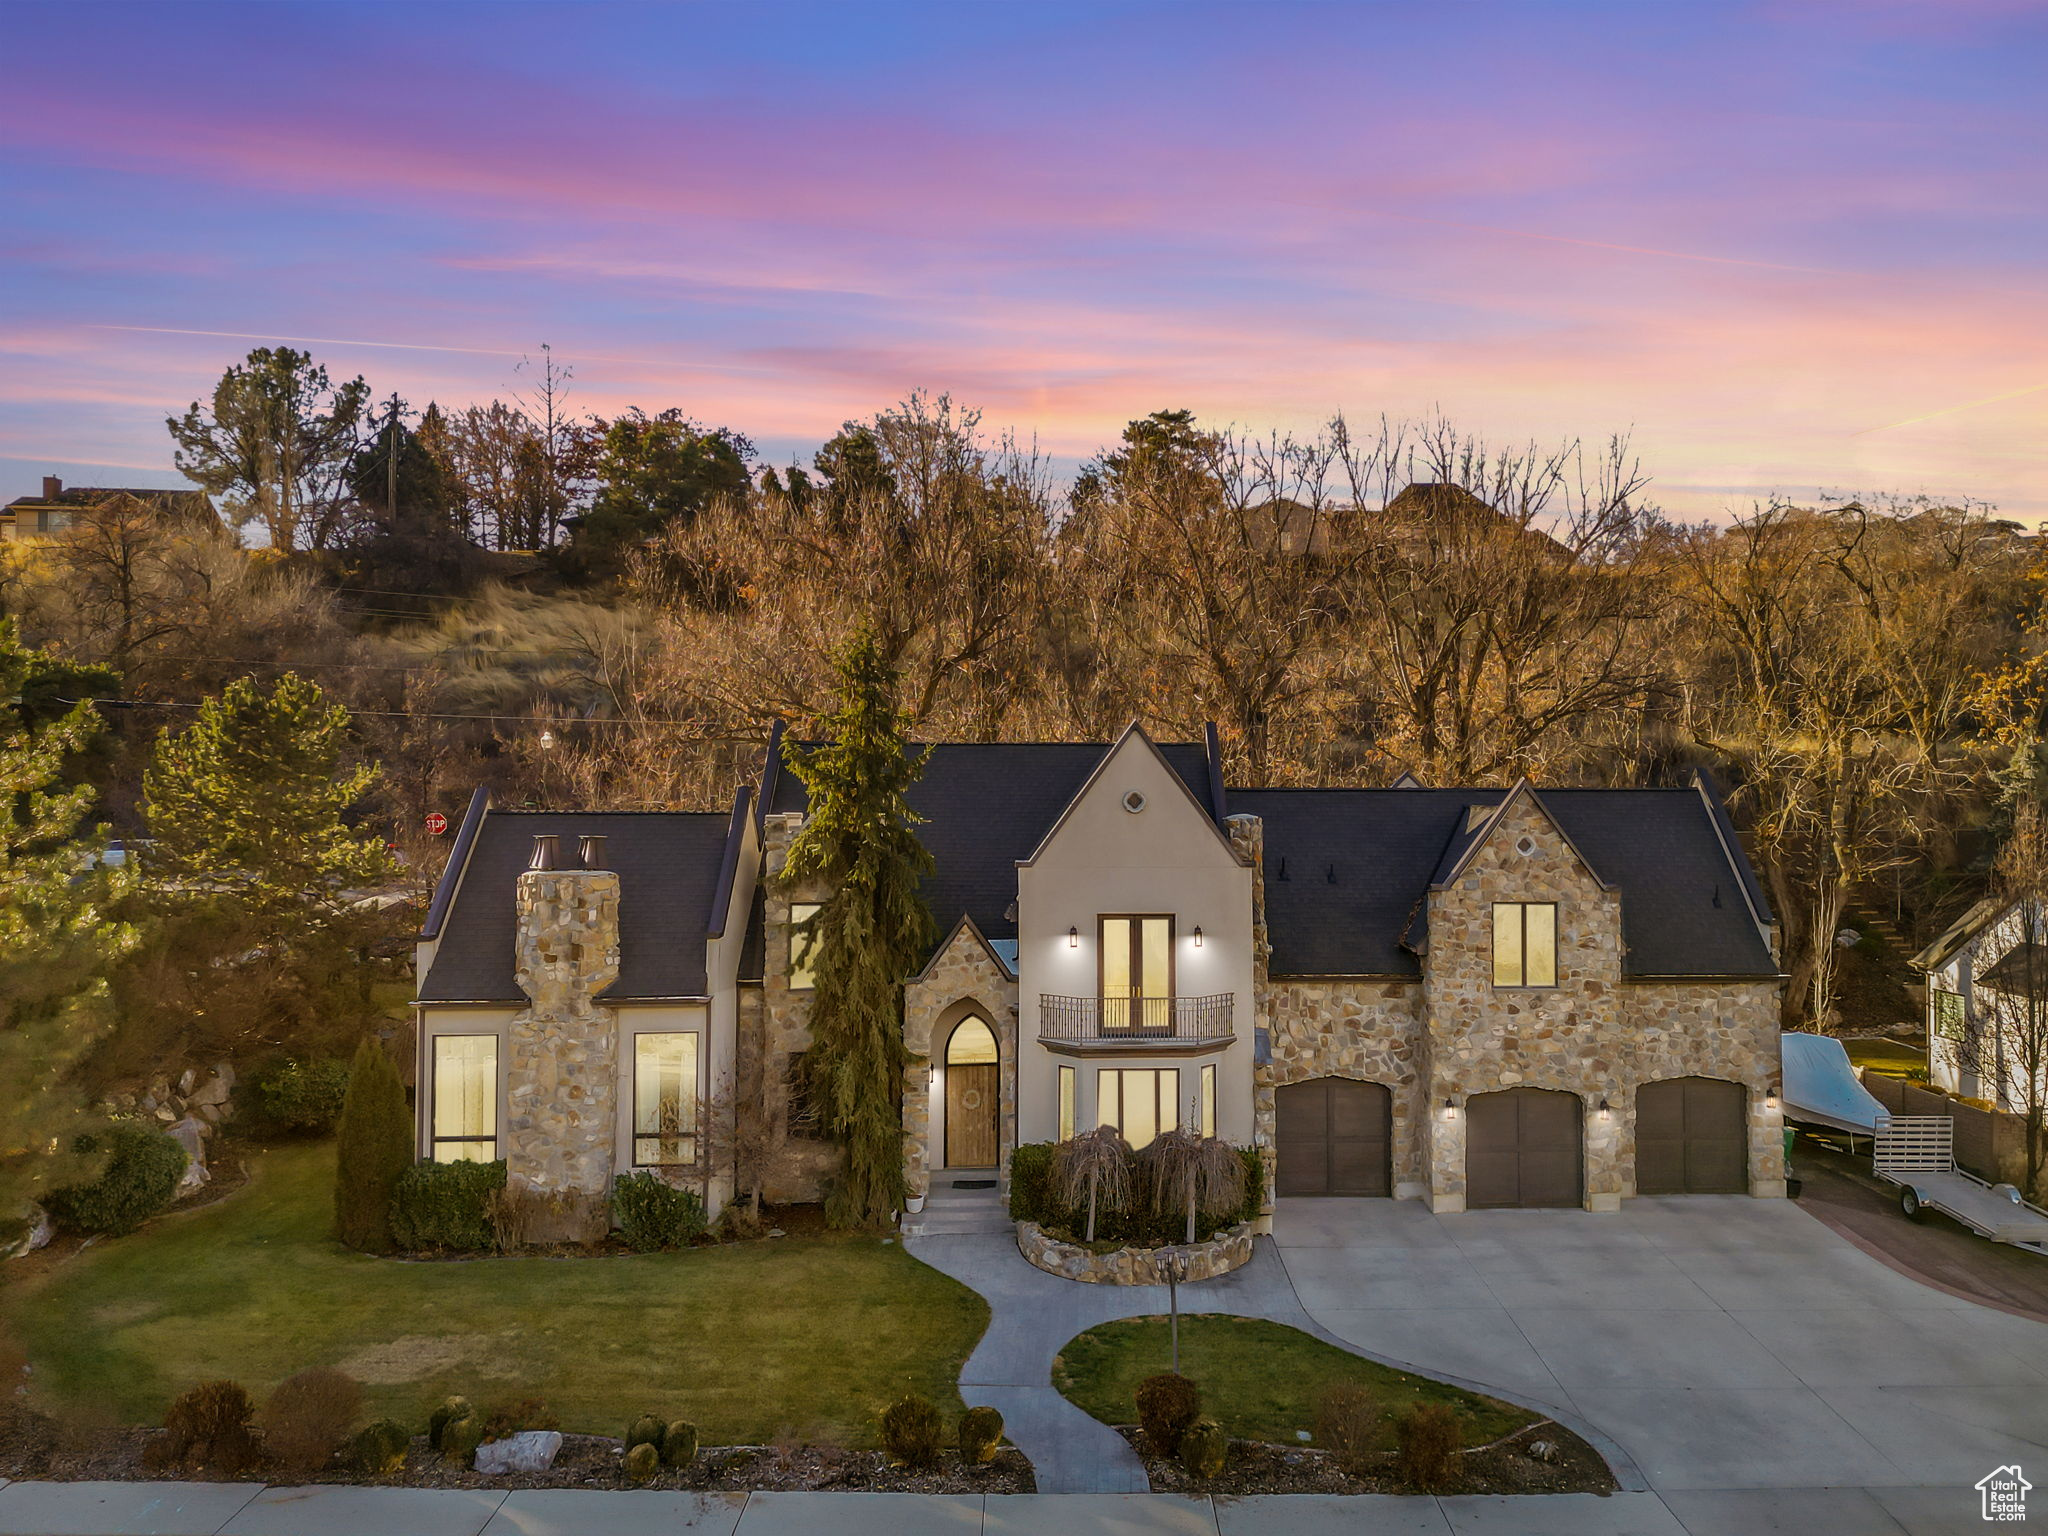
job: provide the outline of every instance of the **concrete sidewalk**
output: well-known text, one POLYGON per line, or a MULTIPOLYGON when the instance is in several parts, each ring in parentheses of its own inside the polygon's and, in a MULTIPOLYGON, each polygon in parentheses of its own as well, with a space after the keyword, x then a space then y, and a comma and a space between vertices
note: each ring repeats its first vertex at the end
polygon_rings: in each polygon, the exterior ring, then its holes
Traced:
POLYGON ((1149 1494, 945 1496, 844 1493, 709 1494, 556 1490, 499 1493, 334 1486, 291 1488, 249 1484, 24 1482, 0 1486, 0 1536, 1773 1536, 1954 1536, 1983 1528, 1971 1490, 1755 1490, 1667 1499, 1648 1492, 1534 1497, 1285 1496, 1199 1499, 1149 1494))

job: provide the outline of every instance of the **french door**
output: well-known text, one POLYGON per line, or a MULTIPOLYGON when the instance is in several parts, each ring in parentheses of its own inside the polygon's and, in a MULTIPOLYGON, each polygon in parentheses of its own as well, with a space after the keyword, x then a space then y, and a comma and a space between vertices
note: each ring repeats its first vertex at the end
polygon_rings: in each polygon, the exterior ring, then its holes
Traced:
POLYGON ((1169 916, 1123 915, 1099 917, 1100 991, 1104 1033, 1170 1033, 1173 1026, 1173 919, 1169 916))

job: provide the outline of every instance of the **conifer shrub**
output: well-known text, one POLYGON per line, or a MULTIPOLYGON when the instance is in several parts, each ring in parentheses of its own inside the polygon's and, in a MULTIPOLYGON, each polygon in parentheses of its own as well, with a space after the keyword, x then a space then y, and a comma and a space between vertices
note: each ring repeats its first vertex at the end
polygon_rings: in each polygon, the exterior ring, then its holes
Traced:
POLYGON ((963 1463, 969 1465, 987 1464, 995 1458, 1002 1439, 1004 1426, 1001 1414, 993 1407, 978 1406, 967 1408, 960 1418, 957 1435, 957 1447, 963 1463))
POLYGON ((343 1447, 362 1412, 364 1396, 361 1385, 346 1374, 328 1367, 316 1367, 298 1373, 278 1385, 267 1398, 260 1418, 264 1444, 271 1457, 287 1469, 304 1472, 323 1471, 343 1447))
POLYGON ((1171 1457, 1177 1453, 1181 1436, 1201 1416, 1201 1394, 1196 1384, 1184 1376, 1172 1373, 1160 1373, 1146 1378, 1136 1389, 1135 1402, 1140 1424, 1148 1445, 1157 1456, 1171 1457))
POLYGON ((625 1454, 624 1467, 628 1480, 637 1485, 646 1484, 656 1476, 660 1468, 660 1458, 658 1448, 652 1443, 643 1442, 634 1446, 625 1454))
POLYGON ((482 1418, 474 1411, 459 1418, 451 1420, 443 1427, 439 1448, 445 1459, 455 1466, 465 1468, 471 1465, 477 1448, 488 1438, 482 1418))
POLYGON ((613 1215, 624 1241, 637 1252, 660 1251, 684 1246, 707 1229, 703 1203, 695 1191, 671 1185, 649 1171, 620 1175, 613 1187, 613 1215))
POLYGON ((1352 1477, 1363 1477, 1369 1470, 1380 1436, 1380 1407, 1369 1389, 1356 1382, 1340 1382, 1328 1388, 1318 1400, 1314 1431, 1315 1441, 1330 1451, 1339 1469, 1352 1477))
POLYGON ((256 1464, 260 1452, 251 1426, 253 1407, 246 1391, 234 1381, 218 1380, 199 1384, 174 1399, 165 1416, 166 1437, 161 1454, 168 1463, 238 1474, 256 1464))
POLYGON ((404 1426, 389 1419, 375 1420, 352 1438, 344 1452, 344 1461, 355 1472, 372 1476, 393 1473, 402 1469, 410 1446, 410 1435, 404 1426))
POLYGON ((1013 1220, 1032 1222, 1043 1227, 1054 1224, 1063 1214, 1055 1204, 1050 1194, 1055 1143, 1030 1143, 1016 1146, 1010 1159, 1009 1214, 1013 1220))
POLYGON ((629 1426, 625 1439, 625 1447, 629 1451, 642 1444, 651 1444, 659 1448, 666 1430, 666 1424, 659 1416, 652 1413, 642 1413, 629 1426))
POLYGON ((1396 1424, 1400 1470, 1413 1486, 1426 1491, 1441 1489, 1453 1482, 1463 1437, 1455 1412, 1445 1404, 1427 1403, 1416 1405, 1398 1418, 1396 1424))
POLYGON ((73 1140, 73 1150, 82 1154, 106 1153, 106 1161, 94 1181, 53 1190, 43 1203, 56 1224, 75 1233, 115 1235, 130 1233, 171 1201, 190 1161, 183 1146, 153 1124, 126 1121, 103 1131, 81 1134, 73 1140))
POLYGON ((461 1396, 450 1396, 435 1408, 429 1416, 427 1433, 430 1445, 436 1450, 440 1449, 443 1430, 448 1423, 469 1416, 473 1410, 469 1399, 461 1396))
POLYGON ((263 1115, 280 1130, 319 1134, 332 1130, 342 1113, 349 1080, 349 1064, 330 1056, 305 1061, 287 1059, 257 1081, 257 1088, 263 1115))
POLYGON ((678 1420, 667 1424, 661 1441, 660 1456, 663 1465, 670 1468, 684 1468, 695 1461, 699 1447, 699 1433, 695 1423, 678 1420))
POLYGON ((494 1192, 505 1188, 507 1174, 505 1161, 439 1163, 423 1160, 406 1168, 395 1183, 390 1208, 389 1227, 395 1245, 403 1252, 488 1252, 498 1244, 489 1205, 494 1192))
POLYGON ((1229 1439, 1218 1423, 1211 1418, 1199 1418, 1182 1433, 1178 1450, 1179 1462, 1189 1474, 1204 1481, 1212 1480, 1223 1471, 1228 1455, 1229 1439))
POLYGON ((374 1037, 363 1038, 351 1067, 338 1128, 335 1206, 337 1233, 344 1245, 369 1253, 387 1253, 393 1250, 391 1215, 394 1187, 413 1160, 414 1129, 402 1082, 390 1055, 374 1037))
POLYGON ((936 1405, 920 1394, 910 1393, 886 1408, 881 1421, 881 1434, 885 1451, 892 1463, 914 1470, 923 1470, 936 1465, 940 1459, 945 1439, 944 1421, 936 1405))

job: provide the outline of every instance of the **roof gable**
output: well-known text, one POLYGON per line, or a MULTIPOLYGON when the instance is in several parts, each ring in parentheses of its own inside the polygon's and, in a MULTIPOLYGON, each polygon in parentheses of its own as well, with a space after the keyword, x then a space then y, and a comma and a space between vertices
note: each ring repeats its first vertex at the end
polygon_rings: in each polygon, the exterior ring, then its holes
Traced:
POLYGON ((1469 832, 1454 835, 1447 847, 1436 877, 1431 880, 1431 889, 1441 889, 1462 879, 1483 849, 1488 847, 1518 809, 1527 808, 1543 819, 1561 840, 1590 878, 1604 890, 1615 890, 1614 884, 1604 879, 1557 818, 1549 810, 1526 777, 1517 780, 1505 796, 1475 825, 1468 820, 1469 832))
MULTIPOLYGON (((1119 768, 1129 775, 1132 754, 1143 754, 1143 765, 1137 772, 1148 784, 1165 787, 1164 807, 1141 802, 1144 813, 1173 808, 1188 811, 1233 864, 1241 862, 1227 835, 1185 779, 1174 769, 1139 723, 1133 722, 1103 754, 1097 765, 1073 795, 1028 857, 1018 860, 1020 866, 1036 865, 1061 837, 1085 803, 1106 792, 1121 797, 1143 791, 1141 787, 1124 788, 1117 777, 1119 768)), ((1186 816, 1173 815, 1171 825, 1186 825, 1186 816)), ((1155 823, 1147 829, 1157 835, 1171 835, 1159 832, 1155 823)))

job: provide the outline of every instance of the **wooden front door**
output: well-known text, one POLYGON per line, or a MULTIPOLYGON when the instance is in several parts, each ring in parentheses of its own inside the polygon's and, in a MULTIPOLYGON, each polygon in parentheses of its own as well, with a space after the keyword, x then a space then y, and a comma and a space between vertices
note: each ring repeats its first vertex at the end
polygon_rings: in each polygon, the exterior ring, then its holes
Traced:
POLYGON ((1467 1102, 1467 1203, 1470 1208, 1579 1206, 1583 1201, 1582 1102, 1575 1094, 1523 1088, 1471 1096, 1467 1102))
POLYGON ((1391 1193, 1390 1148, 1391 1095, 1383 1085, 1345 1079, 1327 1078, 1280 1086, 1276 1092, 1276 1134, 1277 1194, 1284 1196, 1316 1195, 1385 1197, 1391 1193))
POLYGON ((1636 1121, 1636 1186, 1638 1195, 1747 1192, 1746 1093, 1741 1085, 1723 1080, 1695 1077, 1648 1082, 1638 1090, 1636 1121))
POLYGON ((945 1059, 945 1165, 950 1168, 984 1168, 998 1165, 999 1060, 994 1035, 984 1020, 971 1016, 957 1025, 948 1041, 945 1059))

